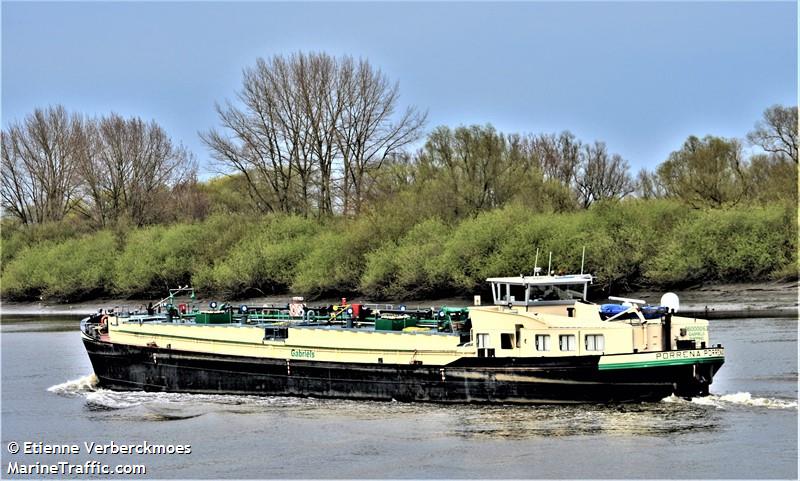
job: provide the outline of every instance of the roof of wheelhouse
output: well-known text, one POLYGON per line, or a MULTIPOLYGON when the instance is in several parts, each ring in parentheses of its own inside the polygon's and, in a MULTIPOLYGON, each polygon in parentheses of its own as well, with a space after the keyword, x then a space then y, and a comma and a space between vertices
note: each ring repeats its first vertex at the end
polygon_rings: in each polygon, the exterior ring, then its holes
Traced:
POLYGON ((590 283, 593 278, 591 274, 575 274, 573 275, 563 275, 557 276, 543 275, 527 276, 505 277, 494 277, 486 279, 488 282, 515 285, 554 285, 569 284, 590 283))

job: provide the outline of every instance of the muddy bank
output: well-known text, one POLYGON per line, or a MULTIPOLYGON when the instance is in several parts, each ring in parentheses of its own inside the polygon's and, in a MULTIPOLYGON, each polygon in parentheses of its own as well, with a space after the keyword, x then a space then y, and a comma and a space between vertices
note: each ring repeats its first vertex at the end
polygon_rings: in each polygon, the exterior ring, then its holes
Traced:
MULTIPOLYGON (((680 298, 682 315, 712 319, 740 317, 796 317, 798 313, 798 282, 774 282, 708 285, 675 292, 680 298)), ((663 292, 649 291, 632 292, 629 297, 646 300, 650 303, 658 303, 663 292)))
MULTIPOLYGON (((798 282, 769 282, 765 283, 750 283, 706 285, 674 292, 680 296, 682 314, 691 316, 713 318, 746 317, 793 317, 798 315, 798 282)), ((25 303, 7 302, 0 303, 0 315, 56 314, 61 315, 81 315, 93 313, 100 309, 143 309, 152 299, 97 299, 97 300, 71 304, 42 301, 25 303)), ((472 298, 442 298, 436 299, 417 300, 405 302, 409 307, 414 306, 428 307, 445 305, 460 306, 472 304, 472 298)), ((285 304, 292 295, 261 297, 235 301, 233 305, 285 304)), ((632 298, 641 299, 654 304, 659 302, 663 291, 636 291, 625 295, 632 298)), ((318 305, 335 303, 342 300, 330 298, 313 301, 309 304, 318 305)), ((348 300, 353 302, 374 303, 371 299, 356 297, 348 300)), ((198 297, 196 303, 202 305, 217 299, 198 297)), ((381 301, 380 304, 400 304, 404 301, 381 301)), ((484 298, 483 303, 492 302, 484 298)))

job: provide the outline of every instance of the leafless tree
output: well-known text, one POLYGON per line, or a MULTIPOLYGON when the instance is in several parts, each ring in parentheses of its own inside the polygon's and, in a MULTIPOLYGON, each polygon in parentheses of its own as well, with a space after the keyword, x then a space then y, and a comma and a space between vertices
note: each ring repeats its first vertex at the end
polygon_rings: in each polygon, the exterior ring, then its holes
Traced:
POLYGON ((374 70, 366 60, 355 62, 350 57, 341 60, 340 77, 340 95, 344 99, 342 112, 337 123, 337 145, 341 154, 344 173, 342 190, 344 212, 358 214, 373 180, 370 174, 380 167, 387 158, 397 153, 404 147, 418 139, 427 115, 409 107, 393 122, 394 112, 399 101, 399 83, 391 84, 386 76, 379 70, 374 70))
MULTIPOLYGON (((346 73, 346 59, 340 61, 325 54, 297 55, 289 61, 294 73, 293 79, 297 85, 298 94, 296 99, 304 123, 308 124, 307 135, 301 144, 301 150, 310 152, 310 156, 305 156, 297 168, 301 172, 299 188, 305 200, 313 180, 317 187, 317 209, 319 215, 330 215, 333 211, 334 188, 333 183, 334 164, 339 153, 337 143, 337 125, 348 100, 343 91, 343 78, 346 73), (317 175, 312 177, 316 169, 317 175)), ((310 213, 310 206, 308 202, 304 202, 302 211, 306 214, 310 213)))
POLYGON ((606 199, 621 198, 632 193, 635 189, 630 175, 628 162, 616 153, 612 155, 608 153, 605 143, 596 141, 593 145, 585 145, 581 152, 581 162, 575 180, 579 203, 587 209, 592 203, 606 199))
POLYGON ((136 225, 143 225, 159 221, 171 205, 171 191, 175 187, 194 180, 196 169, 191 156, 185 148, 173 143, 163 128, 154 121, 147 123, 139 118, 126 118, 114 113, 108 116, 93 120, 89 128, 91 143, 90 152, 79 165, 86 197, 86 204, 82 210, 102 227, 125 217, 136 225))
POLYGON ((398 119, 393 119, 399 96, 396 84, 391 85, 383 74, 364 60, 356 62, 350 57, 335 58, 323 53, 297 53, 288 57, 280 56, 257 60, 255 68, 245 68, 242 90, 238 94, 241 107, 229 102, 216 108, 224 131, 211 130, 201 135, 214 157, 226 170, 231 168, 245 176, 252 197, 261 210, 326 215, 333 212, 337 191, 342 197, 343 210, 359 211, 371 170, 378 167, 383 160, 416 139, 425 117, 410 109, 398 119))
POLYGON ((45 109, 37 109, 20 123, 14 123, 2 132, 2 168, 0 193, 3 206, 12 214, 26 224, 61 220, 74 208, 79 200, 78 164, 86 152, 86 142, 83 119, 77 115, 67 113, 65 108, 59 105, 45 109))
POLYGON ((214 129, 200 135, 211 150, 214 157, 225 167, 232 167, 243 174, 249 187, 249 193, 258 209, 265 212, 280 211, 289 212, 289 193, 294 168, 288 159, 297 153, 297 137, 303 133, 291 125, 298 115, 292 111, 277 113, 287 105, 292 106, 294 102, 283 99, 276 93, 281 83, 288 83, 287 74, 282 62, 271 70, 263 60, 259 59, 255 68, 244 70, 243 90, 237 95, 244 106, 244 110, 238 108, 228 101, 224 106, 217 104, 216 109, 223 126, 232 135, 226 135, 214 129))
POLYGON ((747 138, 751 144, 757 145, 766 151, 778 155, 783 158, 793 160, 797 165, 798 161, 798 107, 786 107, 775 105, 764 111, 763 119, 755 124, 755 130, 748 133, 747 138))

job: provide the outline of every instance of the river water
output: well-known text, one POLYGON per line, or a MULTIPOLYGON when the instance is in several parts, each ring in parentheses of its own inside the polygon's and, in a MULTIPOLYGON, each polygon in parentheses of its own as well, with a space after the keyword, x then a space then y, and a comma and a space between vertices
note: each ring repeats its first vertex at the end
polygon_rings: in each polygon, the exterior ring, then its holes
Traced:
POLYGON ((732 319, 711 321, 711 342, 725 345, 727 361, 715 379, 710 397, 688 401, 672 398, 656 403, 625 405, 537 406, 490 406, 387 403, 271 397, 227 396, 111 392, 97 387, 78 332, 78 316, 5 316, 0 324, 2 355, 2 476, 8 478, 100 477, 87 474, 59 476, 8 474, 9 464, 82 463, 92 460, 111 466, 127 464, 143 465, 149 478, 798 478, 797 319, 732 319), (87 454, 83 442, 128 444, 191 445, 191 454, 87 454), (79 444, 79 454, 9 454, 9 443, 79 444))

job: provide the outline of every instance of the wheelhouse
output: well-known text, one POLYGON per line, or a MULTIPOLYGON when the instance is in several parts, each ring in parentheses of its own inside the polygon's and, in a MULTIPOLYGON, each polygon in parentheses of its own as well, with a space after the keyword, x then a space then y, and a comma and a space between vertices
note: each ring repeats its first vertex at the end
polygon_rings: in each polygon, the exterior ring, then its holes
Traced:
POLYGON ((588 287, 593 278, 590 274, 578 274, 574 275, 548 276, 537 275, 529 276, 487 278, 491 286, 494 305, 512 306, 559 305, 573 305, 577 300, 585 301, 588 293, 588 287))

